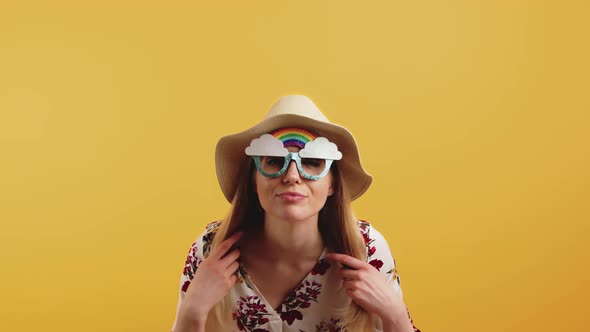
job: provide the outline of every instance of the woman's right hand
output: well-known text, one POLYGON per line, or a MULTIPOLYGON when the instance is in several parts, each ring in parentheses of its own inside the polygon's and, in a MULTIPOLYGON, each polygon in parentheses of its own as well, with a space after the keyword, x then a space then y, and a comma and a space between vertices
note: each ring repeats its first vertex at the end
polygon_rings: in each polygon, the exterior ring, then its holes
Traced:
POLYGON ((240 251, 236 248, 228 252, 237 241, 242 237, 243 233, 238 232, 226 239, 221 244, 211 251, 209 256, 200 263, 190 284, 186 292, 182 305, 183 313, 190 317, 184 317, 192 321, 202 321, 206 320, 207 315, 212 308, 224 297, 235 284, 237 279, 235 273, 239 266, 238 259, 240 255, 240 251))

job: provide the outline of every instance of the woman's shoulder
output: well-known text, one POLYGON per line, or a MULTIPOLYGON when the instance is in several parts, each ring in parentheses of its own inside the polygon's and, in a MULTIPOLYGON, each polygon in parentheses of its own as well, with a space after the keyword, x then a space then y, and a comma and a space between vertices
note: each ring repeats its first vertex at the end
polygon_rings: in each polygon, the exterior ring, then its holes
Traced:
POLYGON ((394 267, 395 263, 386 239, 384 237, 371 223, 365 220, 358 220, 359 228, 364 240, 366 248, 367 262, 373 266, 378 270, 381 271, 385 264, 388 272, 394 267))
POLYGON ((214 221, 207 224, 205 228, 205 232, 213 232, 213 233, 217 231, 222 222, 222 220, 216 220, 218 221, 214 221))
POLYGON ((222 221, 218 220, 213 222, 208 223, 205 228, 195 240, 191 246, 190 251, 195 253, 202 257, 207 257, 209 254, 213 240, 220 226, 222 221))
POLYGON ((369 221, 361 219, 358 219, 357 222, 358 222, 359 230, 360 230, 362 234, 367 234, 372 226, 369 221))
POLYGON ((384 241, 386 242, 385 238, 383 236, 369 221, 360 219, 356 222, 358 222, 359 230, 361 234, 362 234, 366 244, 368 245, 376 241, 380 242, 384 241))
POLYGON ((192 244, 188 252, 183 271, 181 282, 181 288, 182 292, 186 292, 190 283, 194 276, 201 262, 209 255, 213 239, 222 221, 217 221, 207 224, 204 231, 203 231, 192 244))

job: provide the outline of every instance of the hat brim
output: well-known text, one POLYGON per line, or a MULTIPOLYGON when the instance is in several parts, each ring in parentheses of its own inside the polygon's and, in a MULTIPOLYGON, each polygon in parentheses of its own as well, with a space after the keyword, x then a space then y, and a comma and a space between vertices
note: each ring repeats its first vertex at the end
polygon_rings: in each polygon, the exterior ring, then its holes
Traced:
POLYGON ((351 133, 345 128, 338 125, 315 120, 307 117, 291 114, 282 114, 265 119, 253 127, 239 133, 222 137, 217 143, 215 155, 216 171, 219 184, 226 199, 231 203, 237 187, 239 170, 246 158, 245 149, 253 139, 277 129, 285 127, 298 127, 309 130, 334 142, 342 153, 343 157, 337 162, 351 200, 359 198, 369 187, 372 181, 372 177, 364 171, 361 164, 357 144, 351 133))

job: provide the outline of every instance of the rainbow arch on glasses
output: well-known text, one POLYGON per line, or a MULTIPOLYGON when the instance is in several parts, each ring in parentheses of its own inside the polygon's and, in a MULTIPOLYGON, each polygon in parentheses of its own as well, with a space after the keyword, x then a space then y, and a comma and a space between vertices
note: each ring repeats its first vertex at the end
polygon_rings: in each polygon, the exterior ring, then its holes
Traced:
POLYGON ((286 148, 290 146, 294 146, 303 149, 308 142, 312 141, 318 137, 315 133, 299 128, 289 127, 287 128, 283 128, 276 130, 271 133, 272 136, 283 142, 283 146, 286 148))

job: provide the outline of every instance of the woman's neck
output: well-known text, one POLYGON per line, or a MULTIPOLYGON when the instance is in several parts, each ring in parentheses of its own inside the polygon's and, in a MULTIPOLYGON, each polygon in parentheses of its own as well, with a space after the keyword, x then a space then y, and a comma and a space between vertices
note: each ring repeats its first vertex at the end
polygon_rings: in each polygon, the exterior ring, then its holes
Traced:
POLYGON ((318 219, 317 215, 306 220, 290 221, 280 220, 267 214, 263 225, 263 229, 259 237, 259 248, 265 257, 273 261, 289 261, 298 262, 316 260, 321 254, 324 249, 324 244, 318 228, 318 219))

